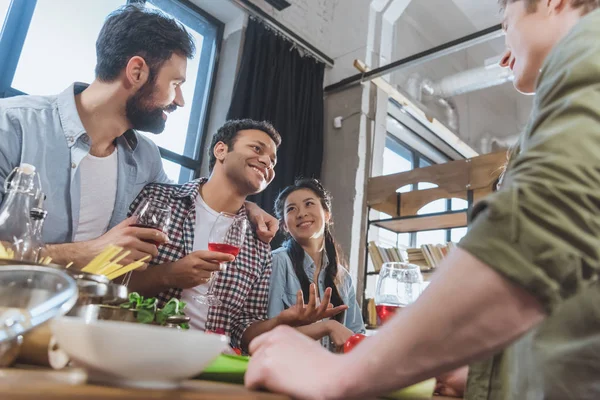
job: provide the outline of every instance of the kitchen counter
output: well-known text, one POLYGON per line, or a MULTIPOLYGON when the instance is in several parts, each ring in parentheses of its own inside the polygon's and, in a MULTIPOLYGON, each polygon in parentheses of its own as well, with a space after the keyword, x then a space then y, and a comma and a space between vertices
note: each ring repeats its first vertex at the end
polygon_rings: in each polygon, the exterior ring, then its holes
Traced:
MULTIPOLYGON (((250 391, 239 385, 199 380, 190 380, 183 382, 180 388, 176 390, 138 389, 118 387, 102 386, 86 383, 87 376, 84 371, 77 369, 58 371, 34 369, 9 368, 11 369, 0 369, 0 398, 4 400, 23 400, 54 399, 59 400, 82 399, 91 400, 110 399, 117 400, 124 399, 128 400, 165 399, 190 400, 212 399, 219 400, 251 400, 282 400, 289 397, 265 392, 250 391)), ((434 396, 434 400, 458 400, 445 397, 434 396)))

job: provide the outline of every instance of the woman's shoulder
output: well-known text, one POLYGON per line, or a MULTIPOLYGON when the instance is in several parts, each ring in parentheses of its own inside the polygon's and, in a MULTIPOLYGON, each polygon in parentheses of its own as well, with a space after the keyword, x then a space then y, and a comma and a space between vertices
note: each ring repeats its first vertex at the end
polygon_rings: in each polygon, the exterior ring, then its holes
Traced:
POLYGON ((287 258, 289 259, 289 256, 286 248, 282 246, 272 251, 272 253, 273 259, 278 258, 278 259, 287 258))
POLYGON ((352 287, 353 285, 353 280, 349 272, 346 268, 346 267, 342 265, 338 265, 338 276, 339 282, 343 287, 348 288, 352 287))
POLYGON ((283 247, 278 248, 272 251, 272 258, 274 267, 279 266, 284 267, 291 263, 291 259, 287 250, 287 248, 283 247))

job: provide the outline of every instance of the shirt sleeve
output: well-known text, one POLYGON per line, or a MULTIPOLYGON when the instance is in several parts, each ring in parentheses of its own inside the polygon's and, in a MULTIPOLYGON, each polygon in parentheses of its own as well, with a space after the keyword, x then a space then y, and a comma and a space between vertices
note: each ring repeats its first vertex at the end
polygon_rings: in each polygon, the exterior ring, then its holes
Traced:
POLYGON ((232 316, 231 325, 231 345, 235 348, 241 348, 241 339, 244 332, 252 323, 268 319, 267 313, 268 307, 269 290, 272 268, 272 257, 271 252, 267 250, 262 265, 259 276, 252 286, 244 303, 240 312, 232 316))
POLYGON ((141 202, 148 197, 148 194, 150 189, 150 185, 146 185, 142 190, 136 197, 130 206, 127 215, 127 217, 131 217, 141 202))
POLYGON ((355 333, 364 333, 366 332, 361 310, 357 302, 356 298, 356 294, 352 280, 349 274, 347 274, 344 284, 345 284, 348 297, 348 309, 346 310, 345 325, 350 330, 355 333))
POLYGON ((0 204, 2 204, 4 199, 4 185, 6 177, 10 174, 12 170, 20 164, 21 144, 21 131, 14 126, 11 122, 9 112, 0 105, 0 190, 0 204))
POLYGON ((164 170, 162 159, 158 147, 154 142, 150 142, 152 147, 155 154, 156 162, 154 166, 154 175, 152 179, 149 183, 175 184, 177 183, 168 177, 168 176, 164 170))
POLYGON ((285 310, 285 305, 283 301, 283 297, 285 292, 285 286, 287 267, 285 258, 278 254, 274 254, 272 257, 272 270, 269 287, 268 318, 273 318, 275 317, 285 310))
POLYGON ((579 292, 597 277, 600 267, 600 43, 597 39, 600 28, 588 25, 566 37, 550 56, 541 73, 532 117, 522 143, 522 150, 512 163, 501 190, 475 206, 470 230, 459 246, 536 297, 549 313, 567 299, 579 292))

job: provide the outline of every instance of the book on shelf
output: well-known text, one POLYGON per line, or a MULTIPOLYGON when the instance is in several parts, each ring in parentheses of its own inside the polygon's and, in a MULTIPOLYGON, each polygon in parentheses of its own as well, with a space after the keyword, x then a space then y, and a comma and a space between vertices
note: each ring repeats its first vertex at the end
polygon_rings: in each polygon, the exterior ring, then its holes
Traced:
POLYGON ((368 327, 377 327, 377 315, 375 302, 373 298, 370 298, 366 299, 367 303, 366 307, 365 324, 368 327))
POLYGON ((407 262, 420 266, 422 271, 428 271, 436 268, 450 251, 456 246, 452 241, 445 244, 435 244, 423 245, 419 248, 391 248, 379 246, 373 241, 369 241, 368 250, 375 272, 379 272, 383 264, 387 262, 407 262))
POLYGON ((419 248, 407 249, 407 251, 409 262, 421 266, 423 268, 433 269, 438 267, 447 254, 456 246, 452 241, 445 244, 427 245, 423 245, 419 248))
POLYGON ((379 272, 383 264, 387 262, 408 262, 408 260, 404 253, 403 249, 395 248, 387 248, 376 245, 376 242, 370 241, 368 245, 368 250, 375 272, 379 272))

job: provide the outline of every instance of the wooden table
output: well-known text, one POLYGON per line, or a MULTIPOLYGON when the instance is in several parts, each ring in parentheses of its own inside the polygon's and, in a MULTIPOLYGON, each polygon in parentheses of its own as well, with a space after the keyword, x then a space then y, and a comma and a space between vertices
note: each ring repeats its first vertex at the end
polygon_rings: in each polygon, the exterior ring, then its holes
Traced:
MULTIPOLYGON (((75 369, 67 371, 32 370, 12 368, 13 369, 0 369, 0 400, 36 400, 40 399, 59 400, 81 399, 90 400, 145 400, 149 399, 198 400, 210 399, 219 400, 286 400, 290 397, 264 392, 250 391, 239 385, 198 380, 185 381, 178 390, 158 390, 138 389, 103 386, 85 383, 87 377, 84 371, 75 369)), ((445 397, 436 397, 435 400, 458 400, 445 397)))

